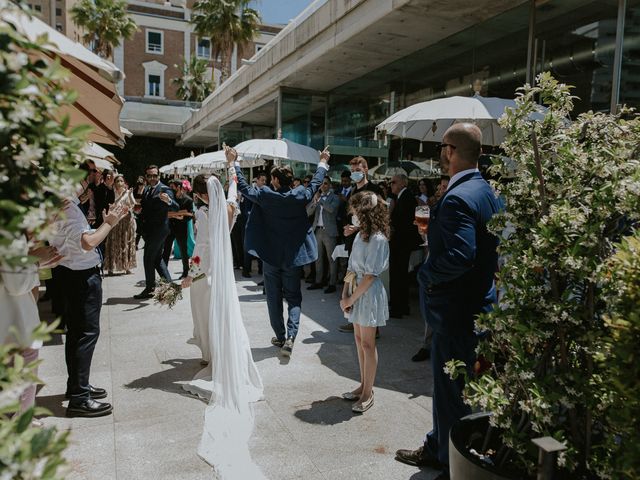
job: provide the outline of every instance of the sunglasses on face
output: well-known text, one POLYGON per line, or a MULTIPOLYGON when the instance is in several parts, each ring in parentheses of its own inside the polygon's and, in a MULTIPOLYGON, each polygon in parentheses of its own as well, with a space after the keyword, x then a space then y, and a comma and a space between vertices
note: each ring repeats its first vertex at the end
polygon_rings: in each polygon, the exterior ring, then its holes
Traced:
POLYGON ((157 178, 160 176, 157 174, 146 174, 146 177, 149 178, 157 178))

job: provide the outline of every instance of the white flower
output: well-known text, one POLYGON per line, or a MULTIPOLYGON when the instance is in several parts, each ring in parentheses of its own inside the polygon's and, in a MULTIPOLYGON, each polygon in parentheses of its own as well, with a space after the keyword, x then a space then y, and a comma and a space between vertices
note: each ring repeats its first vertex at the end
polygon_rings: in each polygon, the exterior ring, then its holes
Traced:
POLYGON ((38 208, 34 208, 28 211, 24 217, 21 223, 21 228, 25 229, 28 231, 34 231, 40 227, 46 220, 47 213, 45 207, 45 206, 42 202, 38 208))
POLYGON ((34 110, 32 106, 27 102, 20 102, 15 104, 13 110, 9 114, 9 118, 12 122, 17 123, 21 123, 34 117, 34 110))
POLYGON ((41 159, 44 153, 44 149, 40 148, 36 146, 26 144, 22 146, 22 151, 17 155, 13 157, 17 165, 22 168, 29 168, 33 162, 37 162, 40 158, 41 159))
POLYGON ((5 56, 6 63, 10 70, 19 71, 23 66, 28 64, 29 59, 27 54, 23 52, 19 52, 17 53, 11 53, 5 56))

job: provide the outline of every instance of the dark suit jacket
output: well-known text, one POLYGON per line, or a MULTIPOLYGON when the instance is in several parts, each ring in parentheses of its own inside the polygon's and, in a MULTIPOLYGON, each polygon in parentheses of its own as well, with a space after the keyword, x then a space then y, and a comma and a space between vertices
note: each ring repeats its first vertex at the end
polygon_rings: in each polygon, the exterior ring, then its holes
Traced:
POLYGON ((293 189, 282 189, 277 192, 267 187, 256 188, 247 183, 239 167, 236 167, 239 190, 246 199, 254 203, 245 229, 245 251, 255 252, 260 259, 269 264, 278 267, 302 266, 317 260, 317 245, 315 237, 312 232, 306 210, 306 206, 311 200, 325 177, 327 170, 319 166, 308 187, 300 186, 293 189))
POLYGON ((405 189, 398 200, 397 200, 390 217, 391 231, 390 248, 411 251, 418 248, 421 242, 416 225, 414 225, 415 215, 415 210, 417 203, 415 198, 409 189, 405 189))
POLYGON ((167 234, 169 230, 168 216, 167 215, 170 210, 177 211, 178 205, 175 200, 173 190, 160 182, 154 187, 146 187, 141 200, 143 223, 143 231, 144 235, 167 234), (172 200, 172 204, 168 205, 158 197, 162 193, 167 193, 172 200))
POLYGON ((428 233, 429 253, 424 272, 423 279, 426 284, 427 308, 427 321, 436 332, 454 335, 473 335, 475 317, 480 313, 489 311, 496 300, 494 277, 497 267, 497 252, 498 238, 487 231, 487 223, 491 217, 502 209, 502 204, 489 184, 484 180, 478 171, 465 176, 453 184, 432 210, 428 233))

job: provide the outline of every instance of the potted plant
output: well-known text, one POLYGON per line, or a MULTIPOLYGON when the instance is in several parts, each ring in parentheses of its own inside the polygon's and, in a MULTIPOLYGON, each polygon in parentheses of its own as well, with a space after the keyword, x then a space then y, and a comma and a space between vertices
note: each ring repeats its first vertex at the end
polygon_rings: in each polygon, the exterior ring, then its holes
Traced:
MULTIPOLYGON (((502 239, 499 247, 502 263, 498 276, 500 299, 493 312, 479 317, 478 327, 491 333, 477 351, 492 364, 491 368, 466 384, 465 399, 470 405, 491 413, 490 418, 474 419, 477 428, 452 429, 452 448, 462 448, 463 456, 513 478, 534 478, 539 451, 530 441, 537 437, 551 437, 565 446, 554 465, 561 479, 611 478, 613 461, 622 441, 617 427, 611 423, 609 413, 618 406, 608 378, 607 364, 599 361, 606 344, 608 329, 604 319, 608 297, 599 276, 614 253, 614 244, 640 216, 640 165, 639 160, 640 120, 626 108, 616 115, 587 112, 568 122, 574 103, 569 86, 559 83, 548 72, 538 76, 536 85, 521 88, 516 109, 508 111, 500 122, 509 134, 501 148, 519 166, 514 177, 495 185, 505 202, 505 211, 492 219, 489 228, 502 239), (541 121, 530 121, 531 114, 539 109, 538 102, 548 107, 541 121), (454 438, 458 433, 469 438, 454 438)), ((462 366, 453 362, 447 367, 455 376, 462 366)), ((496 173, 505 173, 509 166, 498 164, 493 167, 496 173)))

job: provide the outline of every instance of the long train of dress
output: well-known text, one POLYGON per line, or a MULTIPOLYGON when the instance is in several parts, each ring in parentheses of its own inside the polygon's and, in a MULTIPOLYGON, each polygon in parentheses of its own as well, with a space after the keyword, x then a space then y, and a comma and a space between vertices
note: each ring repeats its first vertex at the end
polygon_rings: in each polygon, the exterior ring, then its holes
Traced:
POLYGON ((209 198, 208 221, 211 293, 209 304, 209 339, 211 350, 211 362, 196 375, 194 379, 183 386, 188 391, 210 401, 205 412, 204 429, 198 449, 198 454, 213 467, 216 477, 225 480, 258 479, 265 478, 251 458, 248 445, 254 424, 254 415, 251 403, 263 398, 262 381, 252 357, 248 336, 244 326, 235 284, 226 201, 222 187, 218 179, 212 176, 207 183, 209 198))

